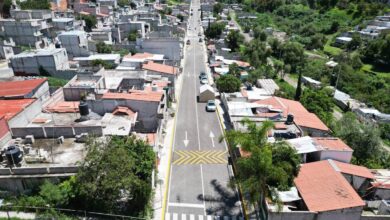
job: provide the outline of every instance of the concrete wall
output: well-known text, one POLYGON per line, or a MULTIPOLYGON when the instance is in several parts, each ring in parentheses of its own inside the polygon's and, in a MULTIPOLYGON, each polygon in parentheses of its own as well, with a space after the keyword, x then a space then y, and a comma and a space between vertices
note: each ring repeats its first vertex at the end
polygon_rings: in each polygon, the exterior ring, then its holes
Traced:
POLYGON ((46 81, 40 86, 36 89, 33 90, 31 96, 27 97, 30 98, 37 98, 41 103, 46 100, 50 97, 49 86, 48 81, 46 81))
POLYGON ((13 19, 8 19, 4 20, 0 20, 0 36, 11 37, 17 45, 32 46, 34 49, 37 42, 42 40, 43 36, 41 30, 48 28, 46 22, 42 20, 38 20, 30 21, 29 20, 23 21, 16 21, 13 19))
POLYGON ((25 108, 25 109, 8 121, 8 124, 10 128, 17 127, 24 127, 28 125, 41 111, 42 109, 42 104, 38 99, 31 104, 25 108))
POLYGON ((90 110, 100 115, 104 115, 105 113, 109 113, 113 112, 116 107, 121 106, 129 107, 129 108, 138 113, 138 117, 135 129, 139 131, 150 132, 155 132, 158 126, 158 112, 160 103, 158 102, 141 101, 135 100, 87 100, 90 110))
POLYGON ((306 211, 302 211, 282 212, 269 212, 268 215, 268 220, 359 220, 361 216, 362 208, 363 207, 355 207, 357 208, 344 209, 333 211, 323 212, 317 213, 306 211))
POLYGON ((302 211, 298 212, 269 212, 268 215, 268 220, 314 220, 316 215, 316 213, 305 211, 302 211))
POLYGON ((38 167, 34 168, 30 167, 12 168, 14 169, 6 168, 0 168, 0 188, 17 194, 24 193, 28 190, 33 189, 40 185, 47 180, 57 182, 59 182, 59 179, 67 178, 75 174, 78 170, 78 166, 62 166, 58 167, 38 167))
POLYGON ((34 135, 35 138, 57 138, 61 136, 63 136, 66 138, 71 138, 82 133, 87 133, 90 135, 98 136, 102 136, 103 132, 103 130, 101 126, 58 126, 54 127, 17 127, 11 128, 11 132, 13 137, 16 138, 20 137, 23 138, 28 135, 34 135))
POLYGON ((26 75, 30 74, 35 75, 40 75, 39 67, 41 66, 47 71, 51 74, 59 70, 68 70, 69 66, 68 57, 65 49, 63 49, 50 55, 29 56, 19 57, 15 57, 11 59, 11 65, 16 75, 26 75))
POLYGON ((58 37, 61 42, 62 47, 65 48, 70 58, 71 57, 86 57, 90 55, 91 55, 91 53, 88 49, 88 45, 87 34, 84 32, 80 32, 79 34, 69 35, 70 34, 59 35, 58 37))
POLYGON ((142 40, 136 49, 137 49, 138 52, 145 52, 157 54, 164 54, 164 55, 167 59, 174 60, 180 60, 182 57, 182 41, 178 38, 151 38, 147 39, 142 39, 142 40))
POLYGON ((350 163, 352 156, 353 151, 341 151, 323 150, 325 151, 320 151, 320 160, 324 160, 331 159, 346 163, 350 163))

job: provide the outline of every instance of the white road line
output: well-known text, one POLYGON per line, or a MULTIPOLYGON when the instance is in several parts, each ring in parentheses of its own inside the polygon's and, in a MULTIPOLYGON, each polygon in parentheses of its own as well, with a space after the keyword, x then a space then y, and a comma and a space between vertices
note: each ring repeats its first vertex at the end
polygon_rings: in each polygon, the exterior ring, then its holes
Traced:
POLYGON ((199 215, 198 218, 199 220, 203 220, 204 218, 204 216, 203 215, 199 215))
POLYGON ((207 216, 207 220, 212 220, 212 216, 208 215, 207 216))
POLYGON ((182 215, 181 220, 186 220, 186 214, 182 214, 181 217, 182 215))
POLYGON ((186 203, 168 203, 168 206, 177 207, 183 207, 198 208, 203 208, 205 207, 204 204, 187 203, 186 203))
POLYGON ((192 214, 190 214, 190 220, 195 220, 195 216, 192 214))
POLYGON ((166 212, 165 215, 165 220, 170 220, 170 213, 166 212))
MULTIPOLYGON (((195 101, 195 105, 196 121, 197 132, 198 142, 198 147, 200 151, 201 149, 200 144, 199 123, 198 114, 197 103, 197 99, 193 100, 195 101)), ((193 54, 193 71, 195 75, 195 51, 193 54)), ((197 95, 197 80, 194 80, 195 96, 197 95)))
POLYGON ((178 220, 178 214, 177 213, 173 213, 173 220, 178 220))
MULTIPOLYGON (((171 185, 170 182, 171 184, 172 170, 172 163, 170 166, 169 184, 168 189, 167 202, 169 203, 171 185)), ((167 205, 166 210, 166 212, 169 212, 169 205, 167 205)), ((173 146, 174 148, 174 143, 173 146)), ((167 182, 166 184, 168 184, 167 182)))
POLYGON ((206 215, 206 206, 204 196, 205 196, 204 187, 204 182, 203 173, 202 164, 200 165, 201 177, 202 189, 203 199, 204 211, 204 215, 206 215))

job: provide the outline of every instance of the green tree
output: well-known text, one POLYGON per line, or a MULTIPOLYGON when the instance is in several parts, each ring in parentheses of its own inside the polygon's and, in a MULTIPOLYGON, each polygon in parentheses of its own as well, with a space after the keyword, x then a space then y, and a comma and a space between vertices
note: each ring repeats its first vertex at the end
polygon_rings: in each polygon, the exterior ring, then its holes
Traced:
POLYGON ((138 32, 135 30, 136 31, 131 31, 128 35, 128 41, 134 42, 134 40, 135 42, 138 36, 138 32))
POLYGON ((119 7, 124 7, 129 5, 129 0, 118 0, 117 4, 118 4, 119 7))
POLYGON ((309 88, 308 88, 303 91, 303 94, 300 100, 300 101, 305 107, 308 111, 314 113, 323 121, 328 125, 332 124, 333 118, 332 114, 334 105, 332 96, 332 92, 324 88, 322 89, 316 89, 316 90, 309 88))
POLYGON ((223 22, 215 22, 211 24, 209 22, 209 25, 205 32, 205 35, 207 38, 214 39, 218 38, 222 33, 225 27, 225 23, 223 22))
POLYGON ((3 5, 2 12, 1 12, 4 18, 6 18, 10 17, 10 11, 12 3, 12 0, 5 0, 3 5))
POLYGON ((235 30, 231 30, 227 36, 225 40, 226 43, 229 48, 233 51, 237 51, 238 48, 239 50, 240 45, 244 42, 244 38, 240 33, 239 31, 235 30))
POLYGON ((98 42, 96 45, 96 49, 98 53, 111 53, 112 51, 112 46, 110 45, 108 45, 103 42, 98 42))
POLYGON ((266 42, 263 42, 257 39, 255 39, 246 44, 244 50, 242 51, 242 55, 249 61, 251 65, 257 68, 262 65, 268 64, 267 63, 267 59, 271 54, 271 50, 267 47, 266 42))
POLYGON ((180 21, 181 22, 185 21, 184 20, 184 16, 182 14, 178 14, 177 17, 180 21))
POLYGON ((108 62, 101 59, 97 59, 92 61, 92 66, 94 66, 95 67, 100 65, 106 69, 114 69, 115 66, 113 64, 109 63, 108 62))
POLYGON ((30 9, 50 9, 50 4, 49 0, 28 0, 24 1, 17 1, 17 3, 21 8, 21 9, 25 10, 30 9))
POLYGON ((75 187, 77 194, 76 198, 73 204, 77 204, 78 208, 93 211, 106 212, 118 214, 123 214, 135 216, 145 216, 147 207, 150 201, 152 193, 152 188, 151 184, 152 176, 152 172, 155 165, 155 155, 152 148, 143 141, 135 138, 134 136, 122 137, 117 137, 113 136, 109 141, 104 141, 95 139, 88 142, 88 150, 87 155, 76 177, 75 187))
POLYGON ((354 50, 360 47, 362 43, 362 38, 361 40, 360 34, 356 33, 355 33, 352 35, 352 39, 349 43, 348 41, 347 48, 349 50, 354 50))
POLYGON ((86 28, 85 26, 86 31, 90 32, 92 29, 97 23, 97 21, 96 17, 95 17, 91 15, 82 15, 81 14, 80 19, 85 21, 86 28))
MULTIPOLYGON (((371 161, 377 161, 375 167, 378 167, 378 162, 380 163, 379 159, 382 154, 386 154, 381 149, 380 135, 378 129, 372 126, 373 125, 360 124, 356 117, 352 112, 345 113, 340 120, 335 123, 334 130, 335 134, 342 139, 354 150, 353 154, 354 158, 353 163, 360 165, 366 165, 369 169, 374 165, 371 161)), ((379 164, 380 167, 383 164, 379 164)))
POLYGON ((233 63, 229 65, 229 70, 228 74, 235 76, 236 78, 240 78, 241 74, 239 73, 241 73, 241 69, 239 67, 236 63, 233 63))
POLYGON ((303 64, 305 60, 304 49, 302 45, 298 43, 294 42, 289 42, 285 44, 284 44, 282 48, 282 58, 285 64, 287 64, 291 65, 292 72, 296 72, 298 66, 302 65, 302 62, 303 64))
POLYGON ((241 83, 241 81, 236 77, 232 75, 228 74, 224 75, 223 75, 216 80, 216 85, 220 93, 231 93, 240 91, 241 83))
POLYGON ((218 2, 217 3, 213 5, 213 13, 216 15, 222 12, 223 11, 223 7, 224 7, 222 3, 218 2))
POLYGON ((268 36, 267 35, 266 33, 261 26, 257 26, 254 30, 254 38, 259 39, 261 41, 266 41, 268 36))

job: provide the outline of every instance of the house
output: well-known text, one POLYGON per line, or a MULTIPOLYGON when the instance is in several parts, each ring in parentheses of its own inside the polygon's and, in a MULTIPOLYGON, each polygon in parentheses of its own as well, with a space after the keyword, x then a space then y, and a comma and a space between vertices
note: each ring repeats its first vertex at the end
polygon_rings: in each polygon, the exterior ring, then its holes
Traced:
POLYGON ((200 86, 199 93, 199 102, 207 102, 209 100, 214 100, 215 98, 215 93, 214 88, 207 84, 200 86))
POLYGON ((171 87, 175 87, 175 83, 178 75, 179 73, 179 69, 176 67, 163 64, 156 63, 152 61, 148 61, 148 62, 142 65, 142 69, 146 70, 148 71, 148 75, 159 75, 163 77, 167 77, 171 83, 171 87))
POLYGON ((166 96, 164 92, 158 91, 150 91, 134 90, 127 93, 107 93, 102 96, 101 100, 89 100, 87 101, 91 109, 95 112, 99 114, 103 114, 106 112, 113 112, 115 108, 119 106, 128 107, 133 111, 138 113, 138 120, 135 126, 135 131, 143 133, 148 132, 156 132, 160 125, 160 121, 163 117, 166 107, 166 96))
POLYGON ((42 48, 48 45, 47 39, 43 34, 50 31, 51 27, 50 20, 52 17, 50 10, 25 10, 15 9, 10 11, 12 19, 0 19, 0 36, 7 38, 12 38, 17 45, 23 45, 30 46, 34 48, 42 48))
POLYGON ((334 99, 336 103, 341 109, 345 110, 358 108, 363 104, 356 100, 351 98, 348 94, 336 89, 334 93, 333 99, 334 99))
POLYGON ((63 32, 58 35, 59 41, 61 42, 61 46, 66 49, 67 53, 70 58, 75 57, 85 57, 91 55, 91 53, 88 49, 88 44, 87 33, 84 31, 66 31, 68 32, 63 32))
POLYGON ((330 159, 346 163, 350 163, 353 154, 353 150, 341 140, 339 138, 327 137, 312 137, 306 136, 287 140, 287 143, 295 149, 300 156, 301 154, 302 162, 304 163, 317 161, 330 159))
POLYGON ((104 79, 100 76, 82 75, 75 75, 63 88, 64 100, 67 101, 79 101, 90 96, 95 97, 96 94, 101 94, 104 89, 106 88, 104 79))
POLYGON ((361 108, 357 108, 353 109, 353 112, 355 112, 359 119, 363 121, 370 122, 382 122, 389 123, 390 121, 390 114, 386 114, 381 112, 374 108, 369 108, 359 107, 361 108))
POLYGON ((321 82, 313 79, 310 77, 302 76, 302 83, 307 86, 309 87, 316 88, 320 88, 321 86, 321 82))
POLYGON ((67 51, 63 48, 56 48, 54 49, 40 49, 32 51, 26 51, 19 54, 15 55, 10 59, 13 70, 16 75, 46 75, 50 74, 51 75, 55 74, 55 72, 65 70, 69 70, 69 65, 67 51))
POLYGON ((280 114, 280 117, 288 119, 289 114, 291 120, 300 127, 303 131, 307 133, 311 136, 325 136, 329 133, 329 128, 313 113, 308 112, 304 106, 300 102, 274 96, 261 100, 254 102, 262 106, 256 109, 258 117, 272 118, 276 115, 280 114), (267 115, 266 113, 270 113, 272 115, 267 115))
POLYGON ((35 99, 17 99, 13 100, 0 100, 0 117, 4 117, 6 121, 7 120, 9 128, 26 126, 28 124, 34 119, 34 117, 40 113, 42 109, 42 104, 35 99))
POLYGON ((133 55, 127 55, 123 57, 122 61, 118 67, 115 69, 122 70, 126 70, 139 69, 141 68, 143 63, 147 62, 152 61, 156 63, 160 63, 164 61, 164 55, 162 54, 154 54, 148 53, 144 52, 146 53, 137 53, 133 55))
POLYGON ((335 44, 340 46, 345 45, 352 41, 352 37, 337 37, 335 40, 335 44))
POLYGON ((48 82, 46 78, 39 78, 37 79, 29 79, 14 81, 6 81, 0 82, 0 99, 26 99, 35 98, 41 101, 46 100, 50 95, 48 82))
POLYGON ((120 54, 94 54, 87 57, 76 57, 72 60, 77 61, 78 61, 79 65, 83 67, 93 67, 94 65, 94 61, 99 60, 106 62, 106 63, 114 66, 115 68, 120 62, 120 54))
POLYGON ((359 195, 355 187, 366 187, 367 180, 371 180, 373 176, 367 168, 357 166, 331 160, 325 160, 316 162, 303 164, 300 169, 298 176, 295 178, 294 183, 298 193, 282 202, 283 202, 282 212, 277 211, 276 205, 271 202, 267 202, 268 214, 268 219, 273 220, 277 219, 288 220, 297 219, 316 220, 339 219, 361 219, 363 208, 366 204, 359 195), (353 178, 356 183, 353 187, 350 183, 353 178))

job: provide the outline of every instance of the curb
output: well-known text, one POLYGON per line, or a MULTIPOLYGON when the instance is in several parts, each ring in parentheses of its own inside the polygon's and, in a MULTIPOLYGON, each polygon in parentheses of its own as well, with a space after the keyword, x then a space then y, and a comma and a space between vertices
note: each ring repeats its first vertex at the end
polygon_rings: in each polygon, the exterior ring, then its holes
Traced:
MULTIPOLYGON (((242 196, 242 190, 240 185, 238 184, 237 183, 238 195, 239 193, 240 202, 241 204, 244 217, 245 220, 249 220, 248 215, 247 216, 248 211, 246 210, 246 206, 244 200, 242 196)), ((224 120, 222 120, 220 112, 219 107, 217 107, 217 113, 220 124, 220 125, 222 129, 223 134, 226 135, 225 125, 223 123, 224 120)), ((237 169, 236 168, 234 163, 232 163, 233 171, 234 175, 235 174, 237 169)), ((231 154, 229 145, 226 141, 226 144, 228 148, 229 155, 231 154)))

